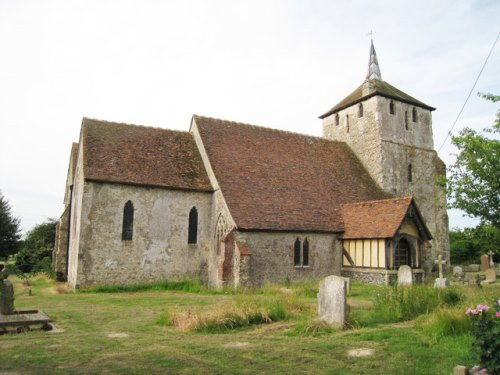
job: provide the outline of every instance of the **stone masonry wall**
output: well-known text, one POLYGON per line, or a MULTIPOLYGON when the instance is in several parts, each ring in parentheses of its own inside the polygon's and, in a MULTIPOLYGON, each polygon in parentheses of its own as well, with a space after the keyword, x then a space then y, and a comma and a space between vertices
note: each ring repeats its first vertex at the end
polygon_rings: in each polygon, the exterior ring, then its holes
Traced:
POLYGON ((449 260, 448 224, 444 192, 436 183, 436 161, 437 155, 433 148, 431 111, 394 100, 394 115, 389 113, 390 98, 375 96, 363 102, 364 116, 359 118, 357 104, 338 112, 340 124, 336 126, 336 115, 334 114, 324 119, 323 126, 323 136, 329 139, 344 141, 350 145, 374 180, 386 191, 397 196, 413 195, 416 203, 433 237, 431 250, 423 253, 424 270, 429 273, 438 254, 442 254, 449 260), (413 107, 417 112, 417 121, 413 123, 412 114, 413 107), (408 179, 408 168, 411 163, 412 181, 408 179))
POLYGON ((241 257, 242 261, 240 268, 240 284, 248 286, 259 286, 267 282, 277 282, 294 281, 308 279, 316 279, 330 275, 340 275, 341 259, 340 243, 335 234, 301 233, 277 232, 237 232, 237 241, 246 244, 251 250, 251 256, 241 257), (294 265, 294 243, 298 237, 302 244, 306 237, 309 243, 309 266, 300 267, 294 265))
POLYGON ((62 280, 66 277, 67 262, 68 240, 69 210, 69 206, 67 206, 60 218, 56 226, 56 236, 54 249, 52 257, 53 264, 54 270, 56 273, 58 280, 62 280))
MULTIPOLYGON (((77 274, 70 279, 70 287, 84 287, 96 284, 126 284, 136 282, 158 281, 167 279, 202 278, 206 283, 209 253, 211 246, 211 227, 212 193, 193 192, 92 182, 85 182, 81 210, 81 232, 77 251, 73 246, 72 251, 77 252, 78 264, 77 274), (132 201, 134 208, 133 239, 129 241, 122 241, 123 208, 128 200, 132 201), (188 224, 189 212, 193 206, 198 210, 198 235, 197 244, 188 244, 188 224)), ((72 254, 73 263, 76 254, 72 254)))

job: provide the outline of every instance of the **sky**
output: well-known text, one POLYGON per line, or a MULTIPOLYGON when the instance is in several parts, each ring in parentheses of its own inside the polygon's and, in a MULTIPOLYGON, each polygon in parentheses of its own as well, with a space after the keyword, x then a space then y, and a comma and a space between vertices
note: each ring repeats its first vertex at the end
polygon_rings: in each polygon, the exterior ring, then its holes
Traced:
MULTIPOLYGON (((78 141, 82 117, 188 131, 192 115, 197 114, 319 136, 322 132, 322 122, 317 118, 363 83, 367 70, 371 30, 383 79, 412 96, 438 109, 433 112, 434 143, 446 165, 453 163, 455 150, 446 138, 500 30, 500 1, 441 0, 423 1, 230 0, 170 1, 140 0, 25 0, 0 0, 0 190, 11 205, 13 214, 20 218, 23 232, 48 219, 61 216, 71 143, 78 141)), ((477 97, 476 92, 500 93, 500 46, 498 42, 454 130, 454 134, 466 126, 479 130, 493 123, 498 106, 477 97)), ((450 209, 450 228, 472 226, 478 222, 450 209)))

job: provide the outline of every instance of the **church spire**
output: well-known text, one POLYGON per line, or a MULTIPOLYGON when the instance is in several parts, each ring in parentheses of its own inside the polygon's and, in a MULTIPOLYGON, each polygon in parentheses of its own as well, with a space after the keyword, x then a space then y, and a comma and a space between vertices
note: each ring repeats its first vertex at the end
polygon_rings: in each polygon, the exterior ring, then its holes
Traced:
POLYGON ((369 80, 377 80, 382 81, 381 73, 379 67, 375 49, 373 44, 373 40, 372 38, 371 43, 369 62, 368 71, 366 79, 369 80))

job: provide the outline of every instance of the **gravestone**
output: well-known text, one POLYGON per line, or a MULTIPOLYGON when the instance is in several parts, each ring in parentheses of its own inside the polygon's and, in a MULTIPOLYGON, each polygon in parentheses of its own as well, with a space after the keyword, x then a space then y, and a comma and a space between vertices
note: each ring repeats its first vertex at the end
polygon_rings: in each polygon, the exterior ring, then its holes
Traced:
POLYGON ((446 264, 446 261, 442 259, 442 255, 439 255, 437 260, 434 262, 438 265, 439 273, 439 278, 436 279, 434 284, 434 288, 445 288, 450 285, 448 279, 444 278, 443 271, 443 265, 446 264))
POLYGON ((471 272, 479 272, 480 268, 480 265, 476 264, 470 264, 468 267, 468 271, 471 272))
POLYGON ((2 264, 0 267, 0 314, 7 315, 15 313, 14 302, 14 291, 12 283, 8 279, 8 273, 2 264))
POLYGON ((496 273, 494 269, 488 269, 485 273, 486 278, 485 279, 486 281, 490 283, 494 283, 496 280, 496 273))
POLYGON ((480 257, 481 259, 481 268, 483 272, 489 269, 490 267, 490 260, 488 255, 485 254, 480 257))
POLYGON ((413 282, 413 277, 411 268, 407 265, 403 265, 399 267, 397 275, 398 279, 398 285, 407 286, 411 286, 413 282))
POLYGON ((456 266, 454 267, 453 268, 453 276, 458 278, 462 278, 464 275, 464 274, 463 270, 461 266, 456 266))
POLYGON ((477 273, 466 273, 465 276, 465 280, 468 284, 470 286, 478 286, 480 285, 480 281, 479 276, 477 273))
POLYGON ((345 278, 336 276, 329 276, 321 280, 319 287, 318 300, 318 315, 319 319, 333 326, 343 327, 347 318, 348 308, 346 303, 347 285, 345 278))

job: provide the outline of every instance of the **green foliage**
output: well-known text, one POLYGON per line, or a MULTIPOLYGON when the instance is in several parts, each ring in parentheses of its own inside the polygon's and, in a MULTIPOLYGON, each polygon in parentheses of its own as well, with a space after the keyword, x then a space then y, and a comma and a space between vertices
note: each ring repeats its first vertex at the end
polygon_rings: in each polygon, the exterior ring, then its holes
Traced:
POLYGON ((20 241, 20 227, 19 229, 20 220, 12 215, 11 208, 8 202, 0 191, 0 259, 9 257, 8 256, 16 253, 19 247, 20 241))
POLYGON ((489 374, 500 374, 500 298, 493 303, 494 308, 484 305, 477 305, 476 309, 467 309, 467 313, 471 318, 472 330, 475 337, 475 341, 472 347, 473 351, 479 356, 480 360, 481 366, 487 369, 489 374))
POLYGON ((395 285, 382 288, 378 294, 374 302, 374 306, 375 314, 378 318, 379 322, 395 322, 411 320, 421 315, 430 313, 440 307, 446 306, 451 307, 457 305, 464 298, 461 292, 454 288, 436 289, 429 285, 415 285, 411 287, 403 287, 395 285))
MULTIPOLYGON (((500 188, 500 142, 495 135, 500 133, 500 110, 492 128, 487 128, 481 133, 467 127, 460 131, 457 136, 452 136, 452 142, 459 150, 455 163, 449 167, 448 189, 447 193, 451 207, 461 209, 470 216, 478 218, 484 223, 489 223, 498 228, 500 224, 500 198, 499 194, 500 188), (489 138, 486 134, 493 136, 489 138)), ((488 94, 479 94, 484 98, 493 102, 500 101, 500 96, 488 94)))
MULTIPOLYGON (((451 264, 469 263, 480 263, 480 256, 487 253, 491 250, 500 249, 500 228, 485 223, 474 228, 454 229, 450 231, 450 240, 451 264)), ((500 261, 500 253, 493 256, 495 262, 500 261)))
POLYGON ((27 233, 26 239, 23 242, 16 256, 15 265, 22 273, 44 272, 48 274, 52 274, 52 264, 51 260, 55 242, 56 223, 56 219, 48 219, 43 223, 37 225, 27 233))

